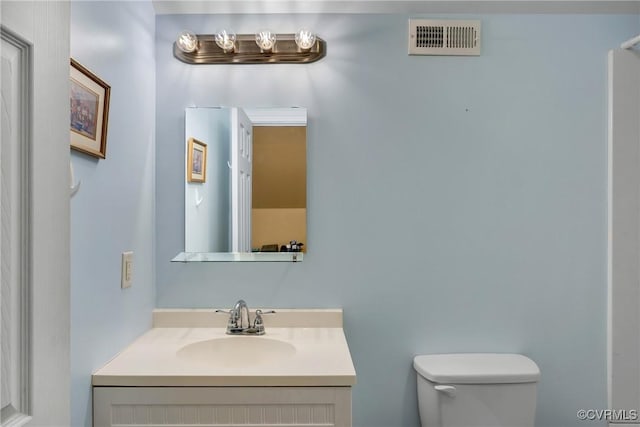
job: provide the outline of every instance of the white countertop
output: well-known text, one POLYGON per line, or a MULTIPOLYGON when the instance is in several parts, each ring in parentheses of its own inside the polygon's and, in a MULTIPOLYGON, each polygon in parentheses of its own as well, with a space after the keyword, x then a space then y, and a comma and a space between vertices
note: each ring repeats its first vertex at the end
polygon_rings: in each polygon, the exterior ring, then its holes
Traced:
POLYGON ((266 334, 262 336, 232 337, 225 334, 225 327, 154 327, 93 374, 92 381, 93 386, 353 386, 356 381, 356 374, 342 327, 322 327, 321 323, 315 327, 269 327, 265 316, 266 334), (283 357, 271 358, 268 363, 260 359, 260 352, 243 353, 228 365, 212 363, 205 358, 189 359, 180 354, 181 349, 190 344, 220 338, 260 340, 274 340, 292 345, 296 351, 283 357))

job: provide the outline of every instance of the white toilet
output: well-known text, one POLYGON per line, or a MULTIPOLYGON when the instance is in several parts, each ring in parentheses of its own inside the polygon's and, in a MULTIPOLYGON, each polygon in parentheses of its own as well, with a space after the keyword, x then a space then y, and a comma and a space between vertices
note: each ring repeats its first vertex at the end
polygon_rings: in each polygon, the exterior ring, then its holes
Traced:
POLYGON ((475 354, 453 354, 419 355, 414 358, 414 367, 417 372, 417 382, 419 409, 422 427, 534 427, 537 383, 541 373, 535 362, 524 356, 516 354, 475 354))

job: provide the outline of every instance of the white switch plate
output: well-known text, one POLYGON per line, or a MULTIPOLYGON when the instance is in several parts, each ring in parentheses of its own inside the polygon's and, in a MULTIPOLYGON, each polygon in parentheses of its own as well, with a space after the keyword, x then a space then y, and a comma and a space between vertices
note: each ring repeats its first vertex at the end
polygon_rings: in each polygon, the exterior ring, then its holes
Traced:
POLYGON ((122 252, 121 275, 121 288, 123 289, 131 287, 132 283, 133 265, 133 251, 122 252))

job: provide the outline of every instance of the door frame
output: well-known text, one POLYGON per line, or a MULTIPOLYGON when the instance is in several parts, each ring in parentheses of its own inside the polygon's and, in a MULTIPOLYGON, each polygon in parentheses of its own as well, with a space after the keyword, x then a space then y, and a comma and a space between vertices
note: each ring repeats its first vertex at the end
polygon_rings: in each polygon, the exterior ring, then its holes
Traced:
POLYGON ((626 410, 637 409, 637 404, 640 400, 640 123, 640 54, 634 50, 616 49, 608 53, 608 212, 607 269, 608 305, 607 346, 607 366, 608 408, 614 410, 626 410))

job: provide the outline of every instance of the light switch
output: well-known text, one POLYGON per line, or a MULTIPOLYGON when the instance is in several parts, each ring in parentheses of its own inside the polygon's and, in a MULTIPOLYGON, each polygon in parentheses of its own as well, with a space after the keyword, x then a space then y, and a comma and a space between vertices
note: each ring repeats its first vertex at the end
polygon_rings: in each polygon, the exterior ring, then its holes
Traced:
POLYGON ((132 283, 133 265, 133 251, 122 252, 121 277, 121 288, 123 289, 131 287, 132 283))

